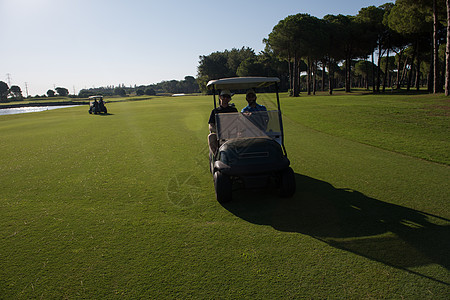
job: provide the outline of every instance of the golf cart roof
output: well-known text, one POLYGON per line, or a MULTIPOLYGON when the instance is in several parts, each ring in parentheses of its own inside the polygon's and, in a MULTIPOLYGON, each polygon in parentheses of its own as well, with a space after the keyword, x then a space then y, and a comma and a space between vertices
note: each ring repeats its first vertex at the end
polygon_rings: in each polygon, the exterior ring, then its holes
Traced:
POLYGON ((104 97, 101 95, 97 95, 93 96, 90 96, 89 99, 101 99, 104 97))
POLYGON ((212 80, 208 82, 207 87, 209 89, 240 89, 257 88, 266 87, 276 83, 280 82, 280 79, 276 77, 235 77, 231 78, 225 78, 216 80, 212 80))

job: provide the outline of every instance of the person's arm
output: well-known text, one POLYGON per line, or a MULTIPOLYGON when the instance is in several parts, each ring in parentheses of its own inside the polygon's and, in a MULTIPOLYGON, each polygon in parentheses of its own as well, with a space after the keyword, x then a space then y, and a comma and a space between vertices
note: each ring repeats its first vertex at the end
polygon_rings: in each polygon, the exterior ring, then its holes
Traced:
POLYGON ((215 110, 212 110, 210 115, 208 123, 209 127, 209 129, 210 133, 214 133, 216 132, 215 115, 215 110))
POLYGON ((216 131, 216 125, 213 123, 209 123, 209 129, 210 133, 215 133, 216 131))

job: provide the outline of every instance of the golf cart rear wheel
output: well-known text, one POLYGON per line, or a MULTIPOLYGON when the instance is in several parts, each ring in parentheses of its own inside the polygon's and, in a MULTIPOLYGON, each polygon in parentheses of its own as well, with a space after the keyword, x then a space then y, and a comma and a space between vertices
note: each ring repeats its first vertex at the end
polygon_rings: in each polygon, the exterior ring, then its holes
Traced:
POLYGON ((226 203, 231 201, 232 199, 232 183, 231 178, 227 175, 217 170, 214 174, 214 181, 216 198, 219 203, 226 203))
POLYGON ((295 176, 293 171, 290 167, 281 172, 280 177, 280 182, 279 193, 281 197, 290 197, 294 194, 296 189, 295 176))

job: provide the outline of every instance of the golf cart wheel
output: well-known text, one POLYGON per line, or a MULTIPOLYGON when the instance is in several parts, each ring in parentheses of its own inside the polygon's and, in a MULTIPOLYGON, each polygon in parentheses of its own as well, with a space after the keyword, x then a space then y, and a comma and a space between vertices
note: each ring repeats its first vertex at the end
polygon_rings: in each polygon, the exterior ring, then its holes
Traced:
POLYGON ((217 170, 214 174, 214 182, 215 188, 216 198, 219 203, 226 203, 231 201, 232 199, 232 183, 231 178, 227 175, 217 170))
POLYGON ((295 193, 296 187, 295 176, 293 171, 291 167, 288 168, 281 172, 280 177, 280 184, 279 193, 281 197, 290 197, 295 193))

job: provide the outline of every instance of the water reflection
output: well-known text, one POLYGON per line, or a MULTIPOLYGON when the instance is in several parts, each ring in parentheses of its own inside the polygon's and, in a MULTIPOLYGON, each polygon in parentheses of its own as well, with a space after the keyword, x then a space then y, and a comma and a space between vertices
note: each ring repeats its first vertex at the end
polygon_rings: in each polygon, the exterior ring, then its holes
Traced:
POLYGON ((20 107, 10 108, 0 109, 0 115, 8 115, 25 113, 38 112, 62 108, 75 107, 80 105, 60 105, 58 106, 42 106, 24 107, 20 107))

